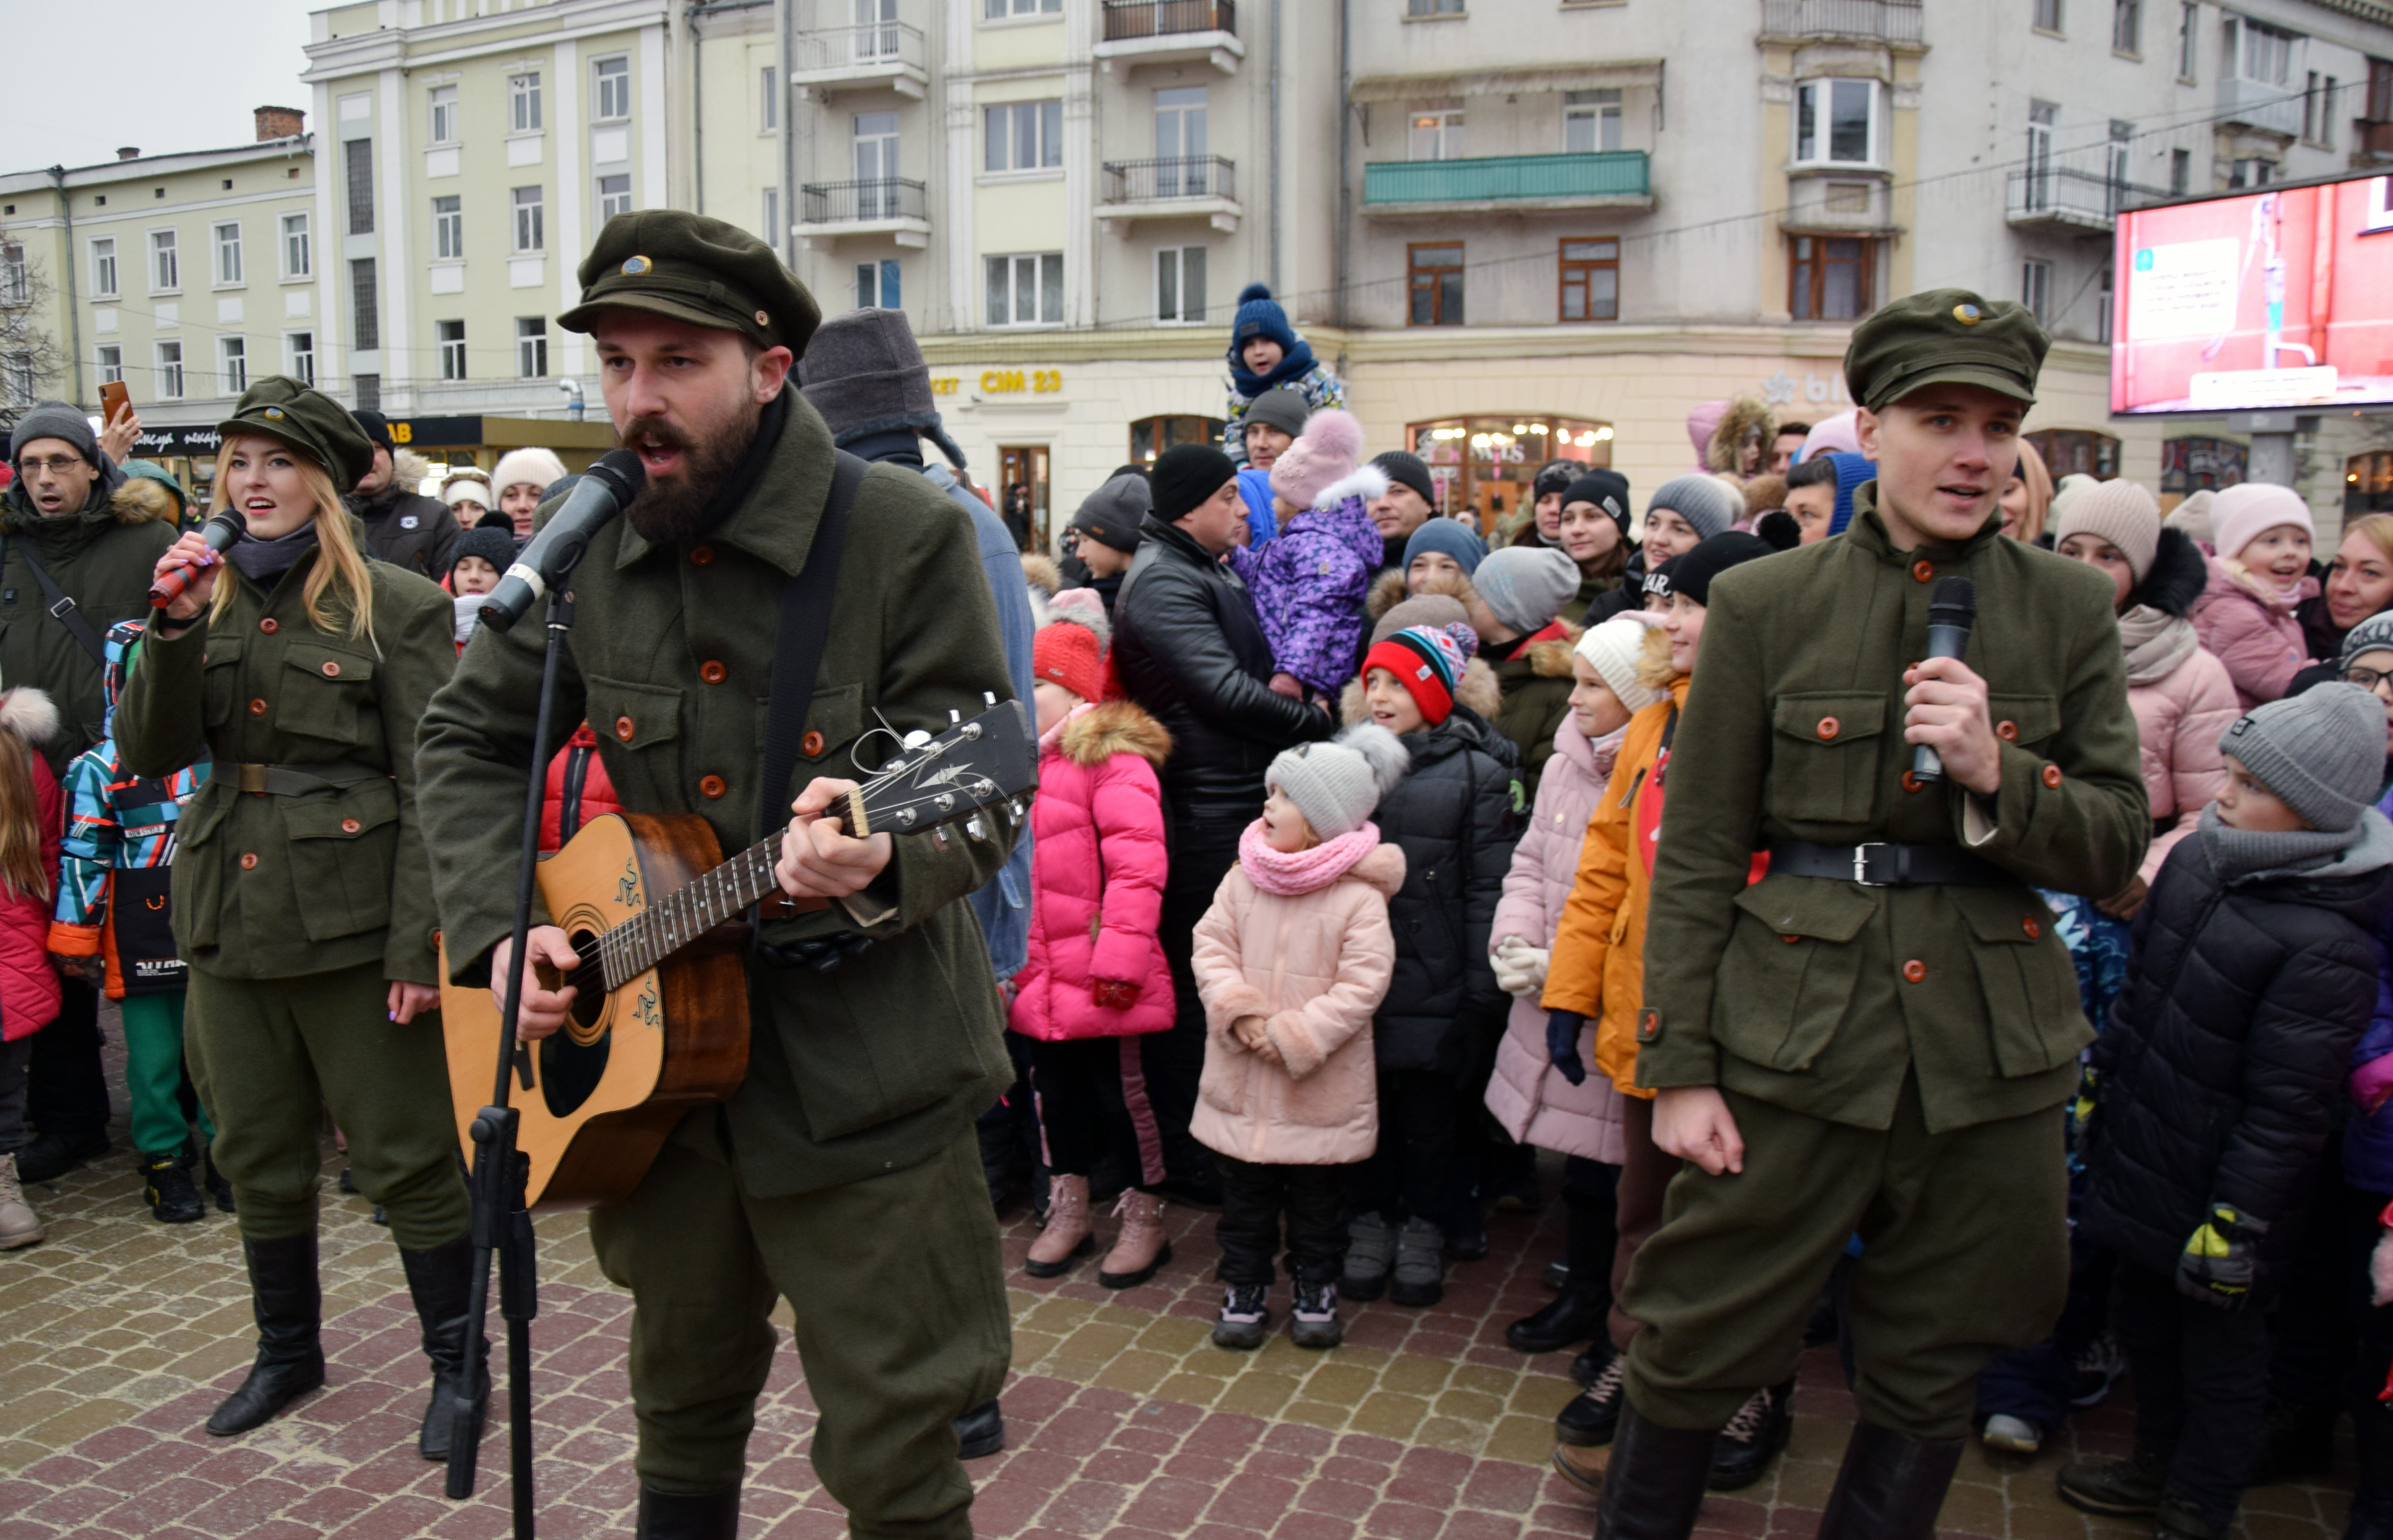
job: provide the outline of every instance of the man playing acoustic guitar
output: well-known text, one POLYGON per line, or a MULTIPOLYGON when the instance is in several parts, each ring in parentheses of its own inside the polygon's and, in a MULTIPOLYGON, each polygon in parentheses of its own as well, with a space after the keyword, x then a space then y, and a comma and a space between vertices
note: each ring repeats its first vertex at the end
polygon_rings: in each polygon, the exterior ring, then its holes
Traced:
MULTIPOLYGON (((819 319, 815 302, 762 241, 716 219, 649 210, 609 220, 580 270, 583 299, 560 323, 594 337, 609 416, 647 468, 647 489, 592 544, 573 581, 577 603, 555 721, 590 721, 621 803, 630 813, 702 815, 727 854, 793 807, 774 877, 800 911, 765 917, 746 963, 747 1075, 730 1099, 684 1115, 634 1191, 593 1211, 592 1237, 606 1275, 635 1296, 629 1372, 638 1423, 639 1534, 657 1540, 731 1540, 749 1439, 777 1340, 767 1313, 787 1297, 810 1393, 819 1410, 812 1458, 857 1537, 968 1537, 971 1494, 948 1419, 997 1396, 1011 1350, 999 1247, 973 1128, 1009 1077, 999 997, 964 894, 997 874, 1015 834, 1002 807, 946 829, 852 839, 821 816, 857 773, 895 757, 897 733, 939 729, 1012 696, 989 590, 963 513, 918 474, 883 466, 864 471, 847 522, 835 594, 795 770, 785 786, 760 786, 783 584, 826 553, 810 547, 830 499, 835 453, 825 423, 786 381, 819 319)), ((425 819, 453 983, 504 979, 519 830, 501 811, 523 805, 543 631, 530 616, 507 633, 482 627, 428 711, 419 742, 425 819)), ((543 1038, 564 1025, 575 992, 543 988, 527 968, 519 1035, 543 1038)), ((530 933, 531 958, 571 970, 576 958, 563 930, 543 924, 530 933)))

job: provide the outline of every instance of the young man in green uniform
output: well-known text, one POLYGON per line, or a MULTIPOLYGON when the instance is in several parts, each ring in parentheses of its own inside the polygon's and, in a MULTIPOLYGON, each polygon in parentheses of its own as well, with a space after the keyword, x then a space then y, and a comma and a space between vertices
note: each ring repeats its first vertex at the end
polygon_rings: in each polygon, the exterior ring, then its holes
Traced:
POLYGON ((2132 879, 2151 832, 2109 588, 2096 574, 2002 537, 1999 503, 2048 341, 2023 307, 1947 289, 1898 300, 1857 326, 1845 364, 1864 448, 1878 463, 1844 536, 1741 567, 1713 583, 1697 679, 1675 737, 1646 943, 1638 1083, 1655 1089, 1655 1143, 1691 1163, 1671 1183, 1663 1225, 1634 1261, 1623 1306, 1646 1326, 1628 1349, 1628 1400, 1600 1510, 1598 1535, 1683 1538, 1695 1520, 1715 1433, 1756 1390, 1791 1376, 1803 1325, 1849 1236, 1863 1245, 1847 1297, 1861 1415, 1820 1532, 1847 1540, 1928 1540, 1969 1426, 1976 1371, 1994 1349, 2040 1340, 2061 1307, 2066 1270, 2062 1108, 2089 1038, 2070 959, 2034 887, 2109 895, 2132 879), (1947 575, 1974 582, 1976 623, 1962 659, 1927 660, 1929 596, 1947 575), (1942 756, 1941 779, 1911 773, 1918 745, 1942 756), (1756 850, 1770 852, 1768 875, 1747 886, 1756 850))
MULTIPOLYGON (((1002 808, 944 832, 849 839, 811 816, 911 729, 938 730, 1012 694, 991 594, 964 512, 912 470, 873 465, 857 491, 798 764, 787 786, 760 786, 779 594, 807 561, 834 470, 831 433, 788 376, 818 322, 817 306, 764 242, 718 220, 658 210, 611 219, 580 269, 583 300, 560 321, 593 336, 610 416, 648 473, 641 498, 594 540, 573 580, 577 601, 556 721, 592 720, 619 800, 632 812, 703 815, 728 854, 799 806, 777 874, 785 893, 827 906, 760 924, 758 941, 779 951, 830 937, 870 942, 830 972, 751 960, 748 1075, 729 1103, 689 1113, 633 1194, 593 1213, 592 1236, 605 1272, 636 1299, 629 1375, 639 1426, 640 1535, 727 1540, 736 1531, 748 1439, 777 1343, 768 1312, 785 1296, 818 1421, 812 1458, 857 1537, 953 1540, 969 1535, 971 1494, 949 1419, 997 1396, 1010 1357, 1010 1335, 996 1225, 983 1181, 973 1121, 1011 1079, 1000 1002, 978 926, 961 898, 1003 866, 1015 834, 1002 808)), ((518 837, 507 810, 523 803, 541 669, 542 627, 530 618, 505 633, 483 628, 427 714, 420 741, 429 838, 449 952, 457 978, 505 975, 518 837)), ((537 1038, 561 1026, 568 997, 527 986, 521 1030, 537 1038)), ((527 953, 570 959, 561 931, 541 926, 527 953)))

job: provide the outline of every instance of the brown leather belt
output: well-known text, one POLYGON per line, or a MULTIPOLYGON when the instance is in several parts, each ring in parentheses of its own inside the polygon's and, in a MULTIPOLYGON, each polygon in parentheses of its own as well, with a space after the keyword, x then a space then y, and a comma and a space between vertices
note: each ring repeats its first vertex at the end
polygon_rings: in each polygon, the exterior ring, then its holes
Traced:
POLYGON ((296 796, 319 790, 342 789, 377 778, 389 778, 389 771, 347 761, 311 764, 283 765, 243 763, 219 763, 216 772, 232 771, 238 791, 253 795, 296 796))

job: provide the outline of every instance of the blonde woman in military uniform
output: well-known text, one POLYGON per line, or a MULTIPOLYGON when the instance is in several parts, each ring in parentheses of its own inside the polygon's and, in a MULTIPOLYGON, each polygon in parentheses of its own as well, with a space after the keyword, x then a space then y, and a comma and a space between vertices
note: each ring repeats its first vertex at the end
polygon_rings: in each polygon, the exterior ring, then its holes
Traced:
POLYGON ((414 804, 414 726, 453 664, 452 604, 432 582, 366 555, 338 494, 371 464, 372 444, 339 404, 285 376, 259 381, 223 424, 214 505, 245 516, 249 537, 220 556, 190 532, 159 559, 157 574, 186 573, 190 585, 163 610, 130 678, 116 721, 124 759, 136 775, 163 777, 206 757, 214 772, 183 816, 172 893, 176 939, 190 966, 188 1042, 196 1082, 218 1126, 215 1157, 233 1187, 261 1342, 251 1375, 206 1423, 215 1435, 243 1433, 324 1381, 316 1238, 320 1105, 330 1104, 360 1188, 387 1211, 436 1376, 418 1445, 426 1458, 445 1458, 464 1356, 471 1245, 439 1033, 431 883, 414 804))

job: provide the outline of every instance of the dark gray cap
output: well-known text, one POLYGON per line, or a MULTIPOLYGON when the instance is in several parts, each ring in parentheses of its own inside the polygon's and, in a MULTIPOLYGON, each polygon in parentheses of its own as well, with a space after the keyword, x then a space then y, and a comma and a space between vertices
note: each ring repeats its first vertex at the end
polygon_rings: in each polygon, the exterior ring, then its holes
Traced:
POLYGON ((965 458, 944 430, 932 393, 928 368, 903 311, 868 307, 828 320, 815 329, 797 368, 802 396, 821 414, 840 447, 880 433, 912 429, 932 439, 955 466, 963 466, 965 458))
POLYGON ((1242 420, 1241 433, 1244 426, 1261 423, 1275 427, 1294 437, 1301 434, 1312 410, 1302 395, 1294 390, 1282 386, 1264 391, 1250 403, 1242 420))
POLYGON ((1135 472, 1114 476, 1083 501, 1071 518, 1070 527, 1109 547, 1124 553, 1135 552, 1140 542, 1143 523, 1152 505, 1152 489, 1145 476, 1135 472))
POLYGON ((101 459, 97 437, 85 412, 78 407, 59 399, 44 399, 24 411, 14 425, 9 437, 8 457, 11 466, 20 463, 25 445, 42 438, 55 438, 69 443, 86 462, 97 465, 101 459))

